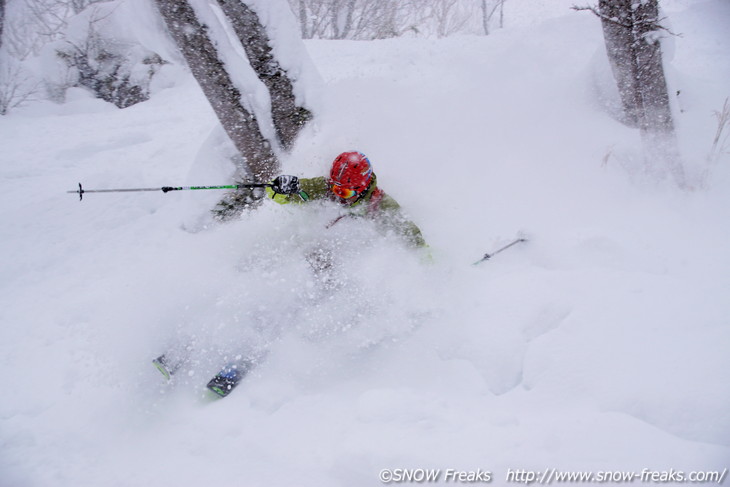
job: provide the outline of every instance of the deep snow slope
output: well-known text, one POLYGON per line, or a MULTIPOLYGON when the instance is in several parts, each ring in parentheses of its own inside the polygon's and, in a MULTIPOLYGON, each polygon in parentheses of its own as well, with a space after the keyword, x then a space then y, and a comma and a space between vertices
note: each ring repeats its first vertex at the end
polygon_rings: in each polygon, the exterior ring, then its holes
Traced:
POLYGON ((0 486, 284 485, 377 486, 380 469, 410 467, 492 471, 494 485, 505 485, 508 469, 652 470, 724 470, 730 457, 730 354, 730 255, 726 250, 730 217, 730 157, 706 162, 714 131, 712 114, 728 95, 728 2, 668 2, 672 27, 685 35, 675 40, 669 79, 682 94, 680 138, 693 189, 682 191, 642 170, 638 135, 613 121, 595 100, 604 86, 600 25, 589 13, 569 13, 526 28, 500 31, 487 38, 405 39, 374 42, 311 42, 306 45, 328 88, 316 125, 306 130, 284 170, 302 176, 321 174, 338 152, 357 148, 372 158, 381 184, 420 225, 433 251, 432 265, 366 223, 347 219, 324 231, 339 210, 330 206, 284 207, 269 204, 228 224, 212 224, 208 212, 220 193, 87 194, 82 202, 66 192, 82 181, 87 189, 226 183, 232 173, 230 148, 194 82, 180 69, 170 68, 167 84, 148 102, 121 111, 74 91, 65 105, 37 104, 0 119, 0 276, 0 486), (266 359, 227 400, 207 400, 202 386, 223 361, 252 350, 267 350, 266 359), (194 363, 167 385, 149 362, 169 345, 194 343, 194 363), (323 289, 305 258, 320 248, 335 253, 335 289, 323 289), (468 264, 522 232, 531 240, 476 268, 468 264))

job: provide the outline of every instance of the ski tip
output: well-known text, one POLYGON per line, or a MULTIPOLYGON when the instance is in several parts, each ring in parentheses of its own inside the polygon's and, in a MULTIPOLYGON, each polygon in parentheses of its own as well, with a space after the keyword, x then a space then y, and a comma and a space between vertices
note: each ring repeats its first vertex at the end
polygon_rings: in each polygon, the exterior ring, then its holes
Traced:
POLYGON ((229 395, 234 388, 236 388, 247 373, 252 365, 248 360, 237 364, 232 364, 223 368, 220 372, 209 381, 206 385, 207 389, 211 391, 220 397, 225 397, 229 395))
POLYGON ((170 371, 168 371, 165 365, 164 358, 164 356, 160 356, 152 361, 153 364, 160 372, 165 378, 165 379, 169 381, 171 379, 171 375, 170 371))
POLYGON ((217 395, 217 396, 222 398, 228 396, 237 385, 240 379, 234 380, 218 375, 210 380, 206 386, 207 389, 217 395))

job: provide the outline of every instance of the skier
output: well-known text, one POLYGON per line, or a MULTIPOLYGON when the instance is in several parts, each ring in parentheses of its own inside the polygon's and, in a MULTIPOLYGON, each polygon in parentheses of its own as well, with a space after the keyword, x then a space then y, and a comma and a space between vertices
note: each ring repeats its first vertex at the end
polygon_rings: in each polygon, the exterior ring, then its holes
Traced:
POLYGON ((427 247, 420 229, 403 215, 397 202, 378 187, 376 175, 368 158, 360 152, 353 151, 340 153, 335 159, 331 168, 329 178, 323 176, 303 179, 289 175, 281 175, 274 179, 266 189, 268 197, 281 204, 294 203, 302 203, 316 200, 329 199, 337 202, 349 209, 349 213, 338 218, 330 223, 328 227, 335 225, 338 221, 347 216, 364 217, 375 220, 384 231, 390 230, 401 236, 409 245, 418 248, 427 247))
MULTIPOLYGON (((289 175, 277 176, 266 189, 268 197, 281 204, 307 202, 326 199, 333 200, 348 208, 349 212, 330 222, 329 228, 345 217, 365 217, 375 220, 384 231, 390 230, 402 237, 407 244, 415 248, 428 249, 420 229, 403 215, 397 202, 377 186, 377 180, 369 160, 363 153, 351 151, 340 154, 333 162, 329 177, 300 178, 289 175)), ((262 357, 246 357, 241 360, 228 364, 208 382, 207 388, 219 396, 224 397, 228 395, 262 357)), ((186 362, 189 351, 177 351, 173 350, 156 358, 153 363, 168 380, 186 362)), ((322 248, 307 255, 307 259, 314 269, 317 275, 328 288, 333 256, 322 248)), ((426 252, 426 261, 430 261, 430 256, 426 252)))

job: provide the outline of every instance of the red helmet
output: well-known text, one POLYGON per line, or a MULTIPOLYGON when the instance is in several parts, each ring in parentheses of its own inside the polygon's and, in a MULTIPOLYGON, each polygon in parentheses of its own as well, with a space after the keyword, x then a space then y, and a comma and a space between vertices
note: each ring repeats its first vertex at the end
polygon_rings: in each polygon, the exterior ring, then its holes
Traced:
POLYGON ((330 174, 330 188, 333 193, 341 199, 349 202, 356 201, 369 187, 373 180, 374 176, 371 163, 365 155, 359 152, 344 152, 334 160, 330 174))

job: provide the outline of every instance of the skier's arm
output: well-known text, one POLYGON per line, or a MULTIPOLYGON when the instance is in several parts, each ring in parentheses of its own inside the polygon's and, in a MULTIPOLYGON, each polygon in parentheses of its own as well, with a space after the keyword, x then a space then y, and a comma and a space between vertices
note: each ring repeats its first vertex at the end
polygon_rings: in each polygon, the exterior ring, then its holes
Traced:
POLYGON ((414 222, 405 217, 399 204, 391 197, 386 195, 380 204, 380 210, 382 213, 382 222, 386 227, 402 237, 410 245, 417 248, 426 248, 428 247, 420 229, 414 222))
POLYGON ((415 223, 406 219, 402 214, 398 213, 390 215, 386 220, 386 224, 391 228, 399 235, 410 245, 417 248, 423 248, 428 247, 420 229, 415 223))
POLYGON ((319 199, 326 196, 328 189, 327 182, 324 177, 308 178, 299 179, 294 176, 280 176, 272 181, 272 187, 266 187, 267 198, 272 199, 280 204, 297 203, 303 203, 315 199, 319 199), (292 182, 292 178, 297 182, 292 182))

